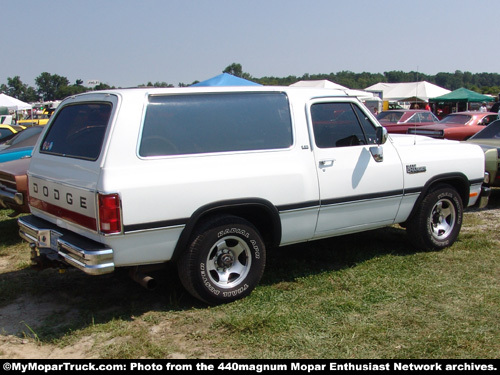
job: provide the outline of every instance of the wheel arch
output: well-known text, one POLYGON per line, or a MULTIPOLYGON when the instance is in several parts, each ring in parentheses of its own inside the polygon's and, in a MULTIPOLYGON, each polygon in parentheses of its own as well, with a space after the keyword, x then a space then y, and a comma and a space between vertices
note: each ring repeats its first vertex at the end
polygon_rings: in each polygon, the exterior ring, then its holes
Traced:
POLYGON ((438 188, 438 186, 447 185, 451 186, 456 190, 460 197, 462 201, 464 208, 468 206, 470 186, 470 182, 466 175, 462 173, 456 172, 458 173, 451 173, 439 175, 435 176, 426 182, 413 208, 409 218, 413 217, 421 202, 429 193, 438 188))
POLYGON ((186 247, 192 235, 196 228, 214 216, 227 215, 237 216, 253 224, 258 230, 266 244, 272 246, 278 246, 281 241, 282 231, 280 218, 278 209, 269 201, 259 198, 248 198, 240 200, 227 200, 215 202, 205 205, 196 210, 189 219, 178 241, 173 254, 172 260, 176 260, 186 247))

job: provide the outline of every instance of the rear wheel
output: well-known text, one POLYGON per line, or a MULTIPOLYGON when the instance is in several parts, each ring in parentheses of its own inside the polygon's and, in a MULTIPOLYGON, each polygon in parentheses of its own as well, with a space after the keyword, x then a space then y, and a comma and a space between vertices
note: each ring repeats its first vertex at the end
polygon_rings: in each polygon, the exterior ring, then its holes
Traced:
POLYGON ((439 185, 436 189, 431 191, 422 201, 411 219, 407 223, 407 231, 411 241, 419 248, 427 250, 439 250, 452 245, 458 237, 461 228, 463 216, 463 204, 461 198, 455 189, 448 185, 439 185))
POLYGON ((258 284, 262 276, 265 266, 265 259, 266 255, 265 246, 258 231, 252 224, 241 218, 234 216, 220 216, 212 219, 200 227, 193 237, 187 249, 178 260, 178 270, 181 281, 187 291, 197 298, 210 304, 217 304, 230 302, 247 296, 258 284))

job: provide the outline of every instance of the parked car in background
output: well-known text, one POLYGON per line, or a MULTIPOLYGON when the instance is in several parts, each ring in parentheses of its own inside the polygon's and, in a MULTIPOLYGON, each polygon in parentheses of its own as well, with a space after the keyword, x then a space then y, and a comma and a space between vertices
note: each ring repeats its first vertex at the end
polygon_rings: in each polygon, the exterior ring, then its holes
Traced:
POLYGON ((402 109, 400 110, 389 110, 381 112, 377 116, 378 121, 387 129, 388 133, 402 134, 406 134, 408 129, 427 125, 431 125, 439 122, 439 120, 432 112, 425 110, 406 110, 402 109))
POLYGON ((496 120, 486 127, 485 127, 466 141, 468 143, 473 143, 479 145, 485 153, 485 169, 490 175, 489 186, 500 187, 500 177, 499 173, 500 155, 500 120, 496 120))
POLYGON ((14 141, 13 144, 9 144, 4 148, 0 150, 0 163, 3 163, 9 161, 31 156, 32 150, 40 135, 41 129, 34 131, 30 130, 37 128, 31 128, 25 130, 19 134, 19 138, 13 138, 8 141, 10 142, 14 141), (27 133, 23 133, 28 130, 31 131, 27 133), (28 137, 20 137, 25 135, 28 135, 28 137))
POLYGON ((0 208, 15 210, 9 216, 14 217, 22 213, 28 213, 30 212, 27 199, 28 185, 27 172, 31 158, 26 158, 22 159, 14 160, 3 163, 0 163, 0 208))
POLYGON ((498 114, 491 112, 466 111, 450 114, 447 116, 437 124, 408 129, 408 134, 413 134, 429 136, 433 138, 457 140, 461 141, 469 138, 481 130, 486 126, 497 119, 498 114))
POLYGON ((21 131, 25 129, 25 126, 15 125, 0 124, 0 142, 9 138, 21 131))
POLYGON ((44 126, 34 126, 36 127, 31 127, 17 133, 5 141, 1 141, 0 146, 0 151, 15 145, 28 139, 35 135, 39 135, 43 129, 44 126))
POLYGON ((30 157, 33 147, 45 126, 34 126, 26 129, 18 133, 12 138, 0 145, 0 160, 5 161, 0 163, 0 208, 11 209, 15 211, 9 216, 14 217, 22 213, 30 213, 27 198, 28 185, 27 174, 28 167, 31 159, 30 157), (17 157, 22 154, 21 158, 17 157))
POLYGON ((46 125, 47 124, 54 110, 52 109, 45 109, 40 113, 34 113, 32 118, 28 118, 21 120, 18 121, 18 125, 19 124, 27 126, 44 125, 46 125))

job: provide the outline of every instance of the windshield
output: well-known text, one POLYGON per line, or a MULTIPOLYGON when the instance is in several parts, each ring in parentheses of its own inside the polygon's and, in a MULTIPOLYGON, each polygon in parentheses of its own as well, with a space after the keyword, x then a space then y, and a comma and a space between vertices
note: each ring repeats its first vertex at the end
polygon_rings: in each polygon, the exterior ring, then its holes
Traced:
POLYGON ((441 120, 441 123, 445 124, 449 123, 460 124, 466 124, 471 118, 471 116, 467 115, 450 115, 441 120))
POLYGON ((34 127, 28 128, 15 135, 15 136, 4 143, 4 145, 9 146, 14 145, 25 140, 29 138, 35 134, 40 134, 43 128, 42 126, 36 126, 34 127))

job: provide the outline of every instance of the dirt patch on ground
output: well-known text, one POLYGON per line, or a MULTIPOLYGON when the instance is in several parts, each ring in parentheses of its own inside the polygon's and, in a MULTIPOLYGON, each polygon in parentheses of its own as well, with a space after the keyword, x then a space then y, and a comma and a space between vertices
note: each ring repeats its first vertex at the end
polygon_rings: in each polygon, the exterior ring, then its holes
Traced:
POLYGON ((74 345, 68 346, 61 348, 53 345, 41 344, 38 343, 32 339, 24 338, 20 338, 16 336, 8 335, 10 336, 0 336, 0 358, 7 359, 95 359, 99 358, 96 354, 92 354, 93 339, 90 337, 85 337, 74 345))
POLYGON ((2 334, 11 335, 16 335, 20 334, 25 335, 31 335, 33 331, 40 327, 41 322, 42 322, 50 316, 55 314, 59 315, 64 310, 64 306, 59 306, 51 302, 43 301, 37 301, 32 298, 23 297, 18 298, 13 304, 10 304, 3 308, 0 308, 0 314, 2 334))
POLYGON ((32 297, 21 296, 15 302, 0 309, 1 332, 0 339, 0 358, 89 358, 86 356, 79 357, 79 355, 86 354, 93 344, 86 339, 79 343, 73 347, 59 348, 51 346, 43 346, 39 344, 35 333, 41 326, 45 320, 51 317, 61 322, 71 319, 72 311, 68 311, 66 306, 51 302, 38 300, 32 297))
POLYGON ((36 334, 37 330, 41 328, 41 322, 54 316, 62 324, 71 321, 74 312, 68 310, 62 305, 56 303, 29 301, 26 297, 22 297, 0 310, 0 318, 3 331, 0 337, 0 358, 7 359, 92 359, 102 358, 103 350, 118 346, 127 346, 127 342, 138 339, 133 334, 140 326, 147 327, 145 337, 152 342, 168 342, 168 346, 172 347, 167 356, 170 359, 184 359, 192 357, 203 358, 212 358, 208 348, 196 344, 196 340, 193 340, 193 331, 202 329, 203 323, 198 327, 173 323, 167 319, 151 325, 149 322, 145 323, 142 317, 138 317, 136 321, 127 322, 129 330, 119 335, 103 332, 93 333, 78 339, 71 339, 71 343, 52 343, 39 340, 36 334))

